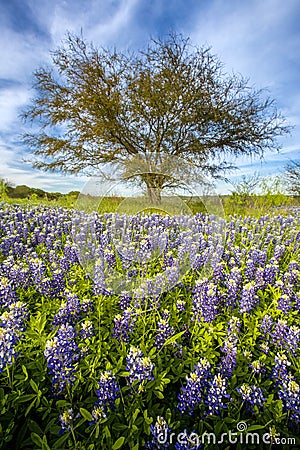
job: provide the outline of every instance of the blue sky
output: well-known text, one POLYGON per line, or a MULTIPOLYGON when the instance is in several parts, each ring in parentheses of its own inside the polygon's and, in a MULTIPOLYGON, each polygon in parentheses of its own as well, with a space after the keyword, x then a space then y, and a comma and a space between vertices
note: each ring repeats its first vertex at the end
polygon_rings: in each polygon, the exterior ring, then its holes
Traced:
MULTIPOLYGON (((5 178, 15 184, 25 184, 51 191, 67 192, 81 189, 86 181, 86 177, 66 176, 34 170, 24 159, 28 158, 28 150, 21 141, 21 135, 25 128, 19 117, 19 113, 28 103, 33 94, 31 88, 33 72, 37 67, 51 63, 49 51, 59 46, 67 31, 79 33, 82 28, 84 37, 99 46, 115 46, 121 49, 138 49, 146 45, 150 37, 162 36, 172 30, 190 37, 193 44, 210 46, 224 64, 227 72, 238 72, 250 79, 250 84, 257 88, 268 88, 270 96, 276 99, 278 107, 293 127, 292 135, 280 140, 282 148, 281 153, 267 153, 263 162, 242 157, 236 161, 240 170, 230 177, 234 181, 238 177, 256 172, 263 176, 273 176, 281 173, 289 160, 300 160, 300 4, 299 0, 116 0, 0 0, 0 178, 5 178)), ((220 182, 217 190, 224 194, 229 188, 220 182)))

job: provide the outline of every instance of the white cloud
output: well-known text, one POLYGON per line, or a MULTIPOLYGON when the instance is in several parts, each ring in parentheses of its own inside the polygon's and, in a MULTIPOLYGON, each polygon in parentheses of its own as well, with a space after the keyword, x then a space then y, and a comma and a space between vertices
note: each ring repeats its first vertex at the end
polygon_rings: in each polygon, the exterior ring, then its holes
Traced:
MULTIPOLYGON (((57 48, 63 38, 67 30, 79 33, 82 26, 84 37, 98 45, 115 45, 119 47, 129 47, 134 41, 137 46, 137 36, 145 38, 145 26, 148 18, 139 16, 140 22, 136 21, 136 13, 140 6, 139 0, 55 0, 39 2, 35 0, 27 0, 31 20, 36 22, 36 27, 29 27, 25 32, 12 29, 8 21, 1 23, 0 43, 1 51, 0 78, 12 80, 16 83, 0 91, 0 129, 3 139, 0 143, 0 176, 10 177, 15 184, 28 184, 32 186, 51 189, 72 190, 72 185, 79 186, 79 178, 39 172, 22 163, 22 148, 14 146, 22 125, 18 118, 20 107, 26 104, 33 93, 29 89, 32 72, 38 67, 50 61, 49 50, 57 48), (35 30, 43 30, 40 36, 35 30)), ((265 164, 253 159, 251 166, 249 158, 240 158, 236 161, 240 169, 239 174, 250 173, 260 168, 264 171, 273 171, 275 163, 279 167, 290 159, 296 159, 300 152, 300 101, 298 64, 300 40, 300 33, 291 30, 291 21, 299 12, 299 0, 252 0, 247 2, 215 0, 209 2, 199 2, 198 14, 193 4, 193 20, 188 21, 189 29, 181 28, 182 33, 191 34, 192 43, 213 45, 212 51, 217 54, 225 64, 225 70, 229 72, 233 70, 247 77, 258 87, 268 86, 271 90, 270 95, 278 99, 279 106, 290 122, 296 126, 291 138, 283 141, 283 148, 281 154, 265 153, 265 164), (190 26, 194 22, 192 33, 190 26)), ((150 2, 155 11, 149 10, 155 20, 162 21, 165 9, 161 7, 161 1, 150 2)), ((153 21, 151 33, 156 34, 155 21, 153 21)), ((166 22, 166 33, 171 25, 166 22)), ((181 2, 177 2, 179 7, 183 7, 181 2)))
POLYGON ((206 42, 213 46, 213 51, 217 53, 225 64, 228 71, 234 70, 251 77, 252 81, 261 86, 274 86, 275 82, 280 76, 285 67, 281 65, 284 60, 289 61, 291 52, 296 51, 299 43, 299 35, 288 34, 286 22, 288 18, 293 16, 300 4, 295 0, 287 0, 283 2, 279 0, 256 0, 245 2, 225 2, 217 0, 210 2, 205 15, 200 11, 197 19, 195 28, 191 34, 193 41, 202 44, 206 42), (281 70, 274 73, 274 67, 281 70))
POLYGON ((15 124, 20 122, 18 116, 20 112, 20 108, 24 106, 28 102, 30 97, 28 89, 21 87, 12 87, 7 89, 0 89, 0 128, 2 132, 10 132, 15 124))

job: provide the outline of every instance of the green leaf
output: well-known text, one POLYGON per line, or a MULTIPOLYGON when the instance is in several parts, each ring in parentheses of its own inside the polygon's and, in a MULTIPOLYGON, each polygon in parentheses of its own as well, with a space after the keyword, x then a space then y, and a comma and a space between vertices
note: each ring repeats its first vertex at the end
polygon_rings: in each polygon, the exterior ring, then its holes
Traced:
POLYGON ((125 437, 120 437, 114 444, 112 447, 112 450, 117 450, 122 447, 123 444, 125 440, 125 437))
POLYGON ((37 385, 34 380, 31 379, 30 381, 30 385, 35 392, 38 393, 39 391, 39 389, 37 385))
POLYGON ((28 423, 28 427, 30 431, 40 435, 44 434, 43 433, 43 432, 39 425, 33 420, 30 420, 29 418, 28 423))
POLYGON ((24 403, 28 401, 34 399, 32 398, 36 398, 36 395, 34 394, 26 394, 28 395, 24 395, 16 399, 16 402, 19 403, 24 403))
POLYGON ((164 397, 163 393, 159 391, 154 391, 154 393, 159 399, 163 399, 164 397))
POLYGON ((71 407, 71 403, 65 400, 59 400, 56 402, 56 406, 60 408, 64 408, 71 407))
POLYGON ((119 376, 124 377, 128 377, 130 374, 130 372, 126 371, 122 371, 124 372, 120 372, 119 375, 119 376))
POLYGON ((36 400, 35 398, 31 403, 26 410, 24 415, 25 415, 26 418, 32 408, 35 406, 36 400))
POLYGON ((109 429, 108 426, 105 426, 103 432, 104 430, 104 433, 107 439, 110 439, 111 438, 111 434, 109 429))
POLYGON ((265 427, 265 425, 251 425, 248 429, 247 427, 247 432, 257 430, 266 428, 265 427))
POLYGON ((176 340, 184 334, 187 332, 185 331, 181 331, 183 332, 180 332, 172 336, 165 341, 164 346, 171 344, 175 342, 176 342, 176 340))
POLYGON ((84 419, 88 421, 92 421, 93 419, 93 418, 90 412, 87 410, 83 408, 80 408, 80 413, 84 419))
POLYGON ((28 373, 26 368, 23 364, 22 366, 22 370, 25 375, 25 377, 24 381, 27 381, 28 377, 28 373))
POLYGON ((140 411, 141 410, 137 408, 134 412, 132 416, 132 422, 135 422, 136 419, 140 411))
POLYGON ((38 445, 40 448, 44 444, 43 439, 37 434, 33 432, 31 434, 31 440, 32 440, 34 444, 38 445))
POLYGON ((62 444, 66 443, 65 442, 69 437, 69 433, 65 433, 54 443, 53 448, 57 449, 62 448, 62 444))

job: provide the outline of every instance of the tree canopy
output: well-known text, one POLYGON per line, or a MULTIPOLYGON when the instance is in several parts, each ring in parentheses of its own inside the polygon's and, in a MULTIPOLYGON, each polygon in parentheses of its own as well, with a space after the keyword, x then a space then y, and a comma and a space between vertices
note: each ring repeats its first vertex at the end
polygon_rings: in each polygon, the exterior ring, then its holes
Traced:
POLYGON ((107 164, 117 165, 126 179, 137 179, 146 185, 150 196, 154 189, 160 191, 167 185, 178 182, 183 173, 189 173, 189 166, 193 172, 209 173, 215 178, 233 166, 226 161, 227 155, 263 155, 266 150, 279 148, 277 137, 289 131, 284 119, 278 111, 273 100, 265 96, 264 92, 251 87, 248 80, 237 74, 226 74, 220 61, 209 48, 192 46, 189 39, 177 34, 170 34, 165 39, 151 40, 147 48, 138 52, 125 52, 103 48, 97 48, 80 37, 68 34, 63 46, 52 52, 52 66, 39 68, 34 74, 35 97, 23 115, 24 119, 32 121, 40 126, 24 136, 25 141, 33 150, 36 157, 34 163, 36 167, 47 170, 57 170, 71 173, 90 172, 107 164), (176 180, 169 164, 172 159, 180 158, 187 165, 182 169, 177 169, 179 176, 176 180))

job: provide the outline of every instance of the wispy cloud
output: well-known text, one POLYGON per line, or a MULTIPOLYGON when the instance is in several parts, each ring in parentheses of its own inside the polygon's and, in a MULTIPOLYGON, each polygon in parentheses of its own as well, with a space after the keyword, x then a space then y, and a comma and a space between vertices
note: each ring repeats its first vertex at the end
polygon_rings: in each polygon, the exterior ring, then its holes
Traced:
MULTIPOLYGON (((264 162, 239 157, 237 164, 240 169, 235 176, 256 171, 266 174, 280 171, 290 159, 300 159, 300 32, 299 28, 300 4, 298 0, 251 0, 246 2, 217 0, 204 1, 192 0, 176 0, 164 2, 160 0, 58 0, 12 0, 0 2, 0 43, 1 47, 0 74, 0 176, 8 177, 15 183, 66 191, 82 185, 86 178, 67 177, 57 174, 46 174, 32 169, 30 165, 24 163, 23 158, 28 151, 18 140, 23 125, 17 115, 33 94, 30 88, 33 70, 51 62, 49 51, 58 47, 67 30, 78 34, 82 30, 85 38, 100 46, 115 46, 119 48, 140 48, 146 44, 150 35, 156 37, 175 30, 191 36, 192 43, 209 45, 225 64, 225 70, 238 72, 247 77, 256 88, 268 87, 271 96, 277 99, 278 106, 291 124, 295 125, 292 135, 281 140, 282 153, 266 153, 264 162)), ((225 185, 219 184, 221 192, 225 185)))

